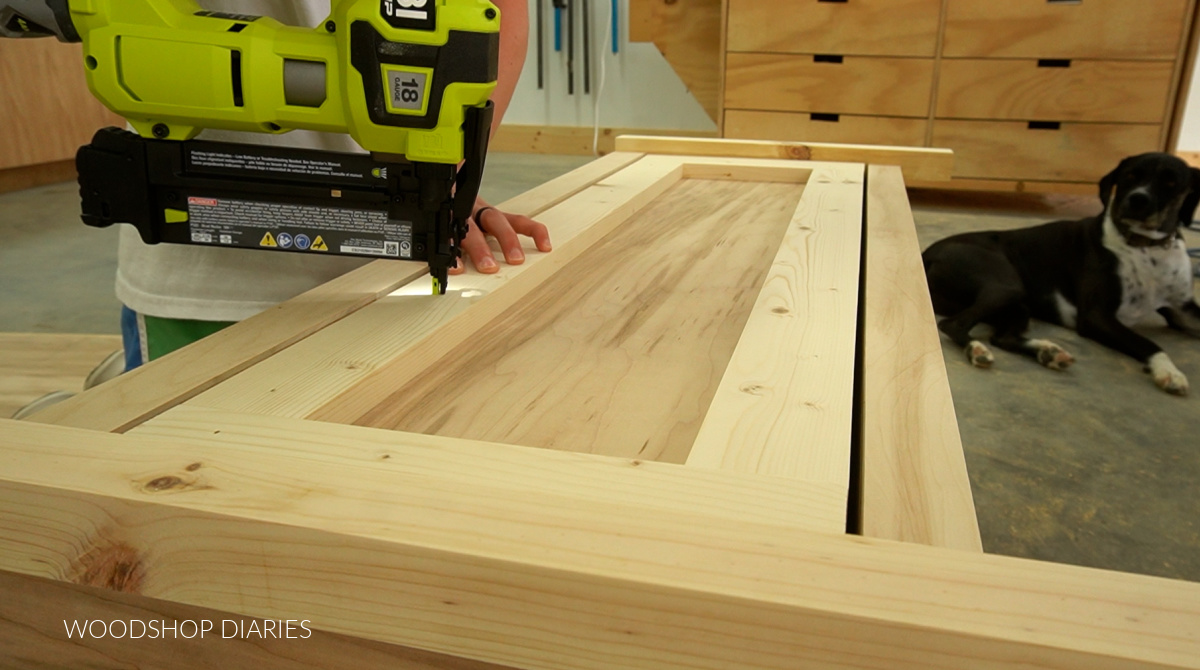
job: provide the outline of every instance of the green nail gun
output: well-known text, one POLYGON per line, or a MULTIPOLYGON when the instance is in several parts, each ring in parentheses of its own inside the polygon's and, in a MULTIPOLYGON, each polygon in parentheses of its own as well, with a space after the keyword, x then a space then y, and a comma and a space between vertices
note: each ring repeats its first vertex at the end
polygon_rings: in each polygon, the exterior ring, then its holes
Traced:
POLYGON ((316 28, 289 27, 267 17, 204 11, 192 0, 0 0, 0 37, 53 36, 64 42, 83 42, 83 64, 91 92, 137 131, 103 128, 77 155, 84 222, 97 227, 129 222, 146 241, 427 261, 437 293, 445 293, 448 270, 456 264, 482 177, 492 117, 491 95, 497 81, 500 15, 488 0, 332 0, 330 17, 316 28), (278 133, 299 129, 348 133, 368 155, 194 140, 203 128, 278 133))

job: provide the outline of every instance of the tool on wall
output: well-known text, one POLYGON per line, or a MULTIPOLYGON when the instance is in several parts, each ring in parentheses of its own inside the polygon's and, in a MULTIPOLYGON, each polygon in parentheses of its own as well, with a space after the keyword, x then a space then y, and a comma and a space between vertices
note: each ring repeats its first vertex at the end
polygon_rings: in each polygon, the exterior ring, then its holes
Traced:
POLYGON ((539 90, 544 89, 545 58, 544 60, 544 13, 543 0, 535 0, 537 6, 536 11, 536 29, 537 51, 537 72, 538 82, 537 86, 539 90))
POLYGON ((590 54, 591 50, 590 43, 590 13, 589 0, 582 0, 582 26, 583 48, 583 62, 584 94, 590 94, 590 72, 591 68, 590 63, 590 54))
POLYGON ((619 0, 611 0, 611 4, 610 8, 611 14, 611 47, 612 53, 617 54, 619 51, 619 41, 618 20, 619 0))
POLYGON ((564 0, 566 5, 567 41, 568 95, 574 95, 575 90, 575 54, 574 3, 569 0, 564 0))
POLYGON ((552 0, 552 4, 554 8, 554 23, 555 27, 554 48, 555 52, 561 52, 563 47, 562 40, 562 23, 563 13, 567 5, 566 0, 552 0))

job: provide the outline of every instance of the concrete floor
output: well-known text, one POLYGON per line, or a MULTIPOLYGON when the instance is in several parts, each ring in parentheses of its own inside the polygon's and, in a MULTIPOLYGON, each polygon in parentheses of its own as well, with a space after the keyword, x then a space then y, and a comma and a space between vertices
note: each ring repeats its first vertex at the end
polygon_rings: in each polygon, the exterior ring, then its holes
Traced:
MULTIPOLYGON (((970 367, 959 350, 946 340, 944 350, 986 550, 997 553, 1200 581, 1200 397, 1200 343, 1160 328, 1146 331, 1165 348, 1197 387, 1193 398, 1173 398, 1155 388, 1137 364, 1061 328, 1038 323, 1032 333, 1060 342, 1079 360, 1069 372, 1053 373, 1028 360, 998 350, 996 366, 987 372, 970 367)), ((115 266, 115 230, 90 230, 79 223, 75 186, 63 184, 0 196, 0 323, 0 332, 118 333, 118 305, 111 292, 115 266)), ((1100 210, 1096 198, 1019 196, 916 191, 911 196, 923 247, 947 235, 968 230, 1017 227, 1059 218, 1079 218, 1100 210)), ((584 157, 493 154, 482 194, 497 203, 590 160, 584 157)), ((1200 235, 1191 234, 1192 246, 1200 246, 1200 235)))

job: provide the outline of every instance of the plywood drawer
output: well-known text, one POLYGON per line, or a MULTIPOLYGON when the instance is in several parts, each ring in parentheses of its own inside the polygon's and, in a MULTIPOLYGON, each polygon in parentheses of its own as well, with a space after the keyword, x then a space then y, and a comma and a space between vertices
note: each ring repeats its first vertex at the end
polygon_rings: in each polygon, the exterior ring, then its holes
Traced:
POLYGON ((831 2, 816 0, 729 0, 728 50, 791 53, 828 53, 864 55, 923 56, 935 56, 941 0, 855 0, 847 2, 831 2))
POLYGON ((924 146, 928 120, 913 118, 843 115, 828 115, 801 113, 730 110, 725 115, 725 137, 743 139, 821 142, 889 145, 894 146, 924 146))
POLYGON ((936 116, 941 117, 988 119, 1078 121, 1104 121, 1138 123, 1162 123, 1166 111, 1174 64, 1166 61, 1069 61, 945 59, 941 65, 936 116))
POLYGON ((1124 157, 1158 149, 1161 125, 1063 123, 1059 129, 1031 129, 1029 123, 950 120, 936 119, 933 128, 933 146, 952 149, 955 153, 955 177, 990 179, 1007 179, 1092 182, 1097 180, 1109 171, 1124 157))
POLYGON ((823 56, 728 53, 724 104, 727 108, 778 111, 797 111, 899 116, 927 116, 932 88, 934 60, 916 58, 838 57, 839 62, 822 62, 823 56))
POLYGON ((943 56, 951 57, 1084 58, 1154 58, 1172 60, 1177 57, 1189 0, 1088 0, 1063 2, 1042 0, 948 0, 943 56))

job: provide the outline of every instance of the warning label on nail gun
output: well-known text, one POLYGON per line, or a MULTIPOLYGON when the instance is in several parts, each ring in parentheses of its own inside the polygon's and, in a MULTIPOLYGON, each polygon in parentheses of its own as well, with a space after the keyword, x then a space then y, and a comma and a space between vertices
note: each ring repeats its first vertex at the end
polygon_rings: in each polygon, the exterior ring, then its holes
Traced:
POLYGON ((188 200, 188 219, 192 241, 245 248, 264 248, 347 255, 378 256, 413 259, 412 222, 389 220, 386 211, 263 202, 240 199, 189 196, 188 200))

